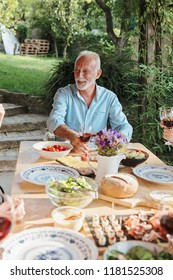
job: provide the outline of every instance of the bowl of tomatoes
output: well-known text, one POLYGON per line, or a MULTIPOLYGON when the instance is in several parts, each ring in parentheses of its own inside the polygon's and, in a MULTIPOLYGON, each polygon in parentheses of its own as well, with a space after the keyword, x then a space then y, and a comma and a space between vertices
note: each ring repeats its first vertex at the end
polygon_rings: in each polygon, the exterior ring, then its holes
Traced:
POLYGON ((40 141, 42 142, 38 142, 34 144, 33 143, 33 147, 38 153, 41 157, 52 160, 59 158, 61 158, 67 156, 73 148, 74 147, 70 144, 66 142, 56 141, 40 141))

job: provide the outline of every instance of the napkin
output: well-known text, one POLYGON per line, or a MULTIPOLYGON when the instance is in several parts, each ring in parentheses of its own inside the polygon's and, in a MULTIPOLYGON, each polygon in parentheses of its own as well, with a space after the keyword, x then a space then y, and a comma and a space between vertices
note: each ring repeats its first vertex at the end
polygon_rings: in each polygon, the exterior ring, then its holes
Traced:
MULTIPOLYGON (((87 162, 88 161, 83 161, 79 159, 72 156, 67 156, 63 158, 58 158, 56 161, 64 165, 72 168, 76 170, 82 175, 87 176, 94 175, 94 173, 93 171, 89 166, 87 162)), ((92 166, 97 169, 97 162, 91 162, 92 166)))

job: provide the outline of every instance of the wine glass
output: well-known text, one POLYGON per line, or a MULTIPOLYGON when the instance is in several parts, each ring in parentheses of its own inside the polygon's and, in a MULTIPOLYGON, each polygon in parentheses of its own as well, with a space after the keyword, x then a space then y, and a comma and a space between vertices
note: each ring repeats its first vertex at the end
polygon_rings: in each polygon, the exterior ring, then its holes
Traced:
POLYGON ((92 126, 89 126, 87 130, 86 131, 82 125, 80 125, 79 130, 79 136, 82 142, 88 143, 90 140, 93 134, 92 133, 92 126))
MULTIPOLYGON (((172 129, 173 127, 173 107, 163 107, 159 108, 159 111, 160 119, 163 125, 167 127, 168 129, 172 129)), ((166 145, 172 145, 172 142, 171 144, 168 140, 165 144, 166 145)))
POLYGON ((1 188, 0 195, 0 242, 8 235, 11 230, 13 225, 14 225, 15 215, 15 211, 12 199, 11 197, 3 192, 1 188))
POLYGON ((160 226, 160 231, 162 232, 163 236, 167 237, 167 235, 172 236, 173 238, 173 196, 166 196, 162 198, 160 202, 161 206, 161 208, 159 212, 160 226))

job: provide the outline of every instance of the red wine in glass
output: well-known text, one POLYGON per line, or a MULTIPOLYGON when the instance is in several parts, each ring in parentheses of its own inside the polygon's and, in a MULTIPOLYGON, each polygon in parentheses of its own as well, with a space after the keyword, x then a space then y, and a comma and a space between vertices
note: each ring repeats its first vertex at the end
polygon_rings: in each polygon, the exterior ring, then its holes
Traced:
POLYGON ((15 215, 15 211, 13 201, 11 197, 10 196, 0 192, 0 241, 2 240, 8 235, 12 228, 12 226, 14 223, 15 215))
POLYGON ((12 225, 10 220, 8 218, 4 217, 1 217, 0 215, 0 240, 1 240, 7 236, 10 231, 11 227, 11 225, 12 225))
POLYGON ((92 130, 92 126, 88 126, 90 127, 85 131, 83 126, 81 125, 79 129, 79 136, 82 142, 86 143, 90 141, 90 140, 93 135, 92 130))
POLYGON ((89 142, 92 135, 93 134, 89 133, 85 132, 87 133, 83 132, 80 136, 81 141, 84 142, 89 142))
MULTIPOLYGON (((165 125, 168 129, 172 129, 173 127, 173 107, 163 107, 159 108, 159 111, 160 119, 164 126, 165 125)), ((164 144, 166 145, 170 145, 172 144, 168 141, 164 144)))
POLYGON ((162 121, 164 125, 168 128, 173 128, 173 118, 163 118, 162 121))
POLYGON ((160 221, 160 230, 162 233, 162 234, 166 236, 168 234, 173 236, 173 196, 166 196, 162 198, 160 202, 161 204, 160 221))
POLYGON ((173 236, 173 213, 172 215, 168 214, 165 213, 160 219, 160 231, 165 238, 168 233, 170 235, 173 236))

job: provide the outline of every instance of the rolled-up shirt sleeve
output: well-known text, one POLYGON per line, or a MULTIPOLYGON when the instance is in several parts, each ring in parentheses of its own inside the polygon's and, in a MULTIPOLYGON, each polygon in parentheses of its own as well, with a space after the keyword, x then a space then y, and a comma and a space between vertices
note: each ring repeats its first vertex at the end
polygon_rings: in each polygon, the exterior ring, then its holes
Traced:
POLYGON ((58 89, 54 97, 54 100, 53 107, 47 121, 47 125, 48 129, 51 133, 55 133, 54 132, 60 125, 65 124, 65 117, 67 109, 67 104, 68 100, 66 90, 65 92, 64 88, 59 88, 61 89, 58 89))

